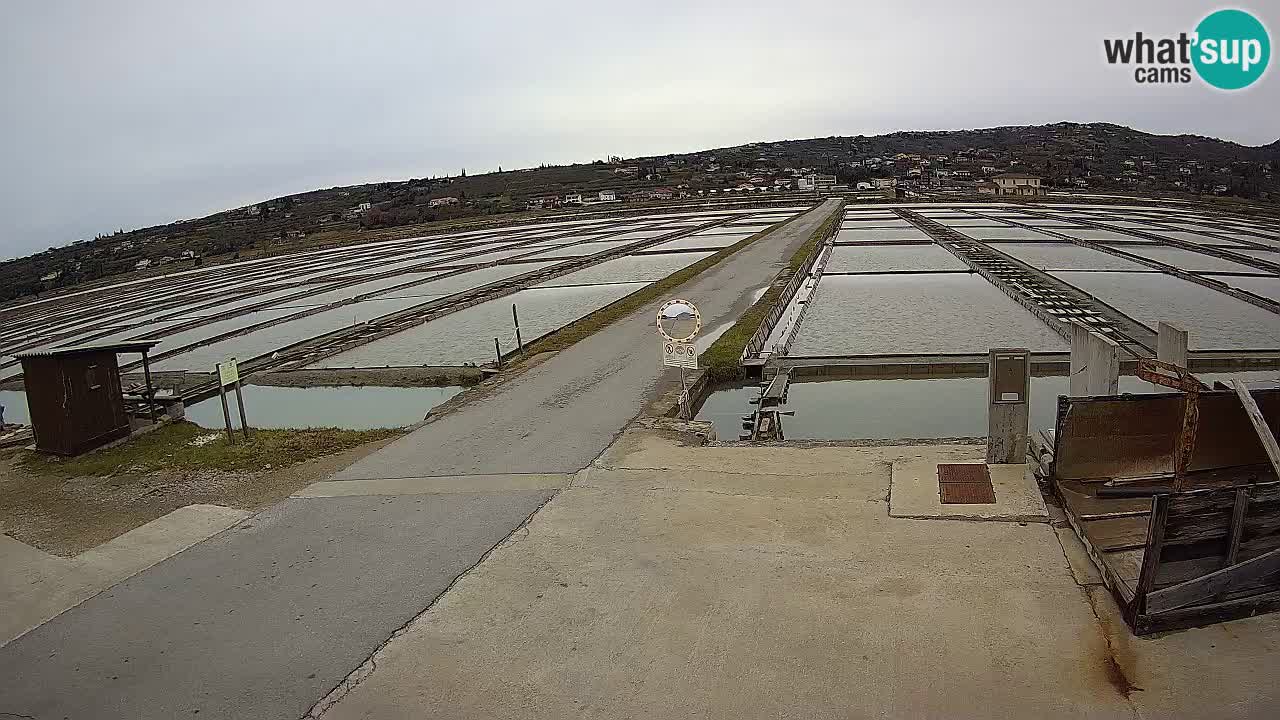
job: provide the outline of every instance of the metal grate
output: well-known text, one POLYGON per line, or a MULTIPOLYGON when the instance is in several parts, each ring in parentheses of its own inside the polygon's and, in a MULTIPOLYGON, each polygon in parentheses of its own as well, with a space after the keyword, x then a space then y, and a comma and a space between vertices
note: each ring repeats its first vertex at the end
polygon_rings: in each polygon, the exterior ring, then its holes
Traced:
POLYGON ((995 497, 988 467, 984 464, 938 464, 939 493, 942 504, 995 504, 995 497))

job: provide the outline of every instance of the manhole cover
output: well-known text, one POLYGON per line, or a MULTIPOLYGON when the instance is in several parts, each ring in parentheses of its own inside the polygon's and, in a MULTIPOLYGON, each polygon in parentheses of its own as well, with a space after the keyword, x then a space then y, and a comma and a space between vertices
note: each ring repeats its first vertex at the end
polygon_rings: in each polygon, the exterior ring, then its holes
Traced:
POLYGON ((993 504, 995 500, 993 486, 989 483, 972 483, 956 482, 958 483, 940 483, 940 496, 942 504, 993 504))
POLYGON ((984 464, 938 464, 938 470, 940 499, 942 504, 991 504, 995 502, 994 490, 991 481, 988 467, 984 464))
POLYGON ((989 470, 986 464, 974 464, 938 464, 938 479, 941 484, 958 482, 969 483, 977 482, 990 484, 990 477, 989 470))

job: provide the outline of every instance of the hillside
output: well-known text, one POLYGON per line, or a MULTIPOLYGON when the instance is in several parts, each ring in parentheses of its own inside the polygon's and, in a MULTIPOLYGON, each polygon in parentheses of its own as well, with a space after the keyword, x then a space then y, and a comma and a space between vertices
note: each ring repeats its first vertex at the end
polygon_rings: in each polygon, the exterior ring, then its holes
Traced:
POLYGON ((985 175, 1012 169, 1042 175, 1051 186, 1096 190, 1195 195, 1222 195, 1274 203, 1280 196, 1280 141, 1256 148, 1195 135, 1160 136, 1117 125, 1060 123, 1052 125, 927 132, 899 132, 878 136, 845 136, 757 143, 685 154, 623 159, 444 178, 425 178, 325 189, 279 198, 201 218, 107 235, 0 264, 0 302, 164 264, 184 268, 204 262, 360 239, 375 230, 455 221, 559 206, 573 193, 596 199, 600 190, 614 190, 622 203, 679 196, 792 187, 796 177, 812 172, 836 175, 842 183, 893 175, 904 185, 967 187, 985 175))

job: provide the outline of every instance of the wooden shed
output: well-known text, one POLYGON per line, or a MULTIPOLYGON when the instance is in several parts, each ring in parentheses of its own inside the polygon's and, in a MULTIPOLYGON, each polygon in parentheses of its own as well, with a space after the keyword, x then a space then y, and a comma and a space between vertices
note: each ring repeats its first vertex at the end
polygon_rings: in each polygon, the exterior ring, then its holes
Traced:
POLYGON ((157 344, 156 340, 33 350, 15 355, 21 361, 30 417, 37 450, 65 456, 76 455, 129 435, 131 430, 126 412, 117 353, 142 353, 147 381, 146 399, 154 399, 146 353, 157 344))

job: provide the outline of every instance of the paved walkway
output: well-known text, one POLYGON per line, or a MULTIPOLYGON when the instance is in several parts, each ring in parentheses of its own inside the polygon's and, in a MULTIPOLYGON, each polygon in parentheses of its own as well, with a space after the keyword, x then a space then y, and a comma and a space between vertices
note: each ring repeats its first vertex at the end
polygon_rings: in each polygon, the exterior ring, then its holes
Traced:
MULTIPOLYGON (((656 302, 506 383, 475 402, 447 414, 338 474, 327 490, 293 498, 167 560, 71 610, 0 649, 0 713, 35 718, 168 718, 198 714, 202 718, 299 718, 358 667, 399 628, 430 605, 449 586, 566 484, 569 476, 599 455, 664 384, 653 320, 656 302), (342 493, 336 483, 348 481, 362 494, 342 493)), ((832 201, 746 248, 676 291, 698 304, 709 327, 734 318, 838 204, 832 201)))
POLYGON ((373 658, 376 668, 321 720, 374 720, 516 718, 805 718, 1068 719, 1089 720, 1274 718, 1280 703, 1280 613, 1153 637, 1133 638, 1079 547, 1070 566, 1055 527, 1047 522, 894 518, 889 513, 891 464, 981 461, 983 446, 759 448, 687 447, 644 430, 630 430, 596 465, 575 477, 517 536, 499 548, 373 658))

